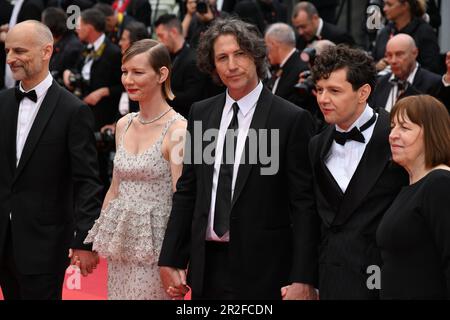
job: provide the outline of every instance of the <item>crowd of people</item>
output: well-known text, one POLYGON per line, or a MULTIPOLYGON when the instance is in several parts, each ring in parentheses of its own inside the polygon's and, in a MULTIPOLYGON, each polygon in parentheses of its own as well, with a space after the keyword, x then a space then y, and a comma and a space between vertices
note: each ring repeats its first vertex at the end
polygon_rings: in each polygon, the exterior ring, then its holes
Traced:
POLYGON ((380 29, 371 52, 358 46, 349 34, 335 25, 335 1, 301 1, 294 6, 289 22, 287 6, 280 0, 186 1, 180 16, 166 13, 151 21, 151 5, 146 0, 74 1, 83 9, 72 31, 68 26, 67 1, 20 0, 14 3, 0 0, 0 79, 0 171, 0 285, 5 299, 61 299, 65 268, 76 264, 84 276, 94 272, 101 256, 108 262, 108 298, 138 300, 183 299, 189 290, 193 300, 278 299, 292 300, 377 299, 450 299, 450 203, 447 195, 450 185, 450 52, 441 56, 436 35, 424 0, 384 0, 385 26, 380 29), (381 285, 369 285, 372 267, 379 268, 381 285))

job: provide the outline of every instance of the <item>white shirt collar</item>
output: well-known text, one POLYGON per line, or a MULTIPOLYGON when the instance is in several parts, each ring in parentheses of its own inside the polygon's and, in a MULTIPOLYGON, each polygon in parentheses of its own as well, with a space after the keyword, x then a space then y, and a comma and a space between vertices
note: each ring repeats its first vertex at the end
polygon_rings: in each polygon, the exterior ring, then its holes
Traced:
POLYGON ((316 32, 316 36, 319 37, 321 36, 321 34, 323 27, 323 23, 324 25, 322 18, 319 18, 319 24, 318 28, 316 32))
POLYGON ((22 92, 28 92, 34 90, 35 90, 36 94, 38 99, 43 95, 45 94, 52 84, 53 82, 53 78, 49 72, 46 78, 33 88, 27 91, 24 90, 22 86, 22 83, 20 83, 19 87, 22 92))
POLYGON ((296 50, 296 48, 293 48, 290 52, 285 58, 280 65, 280 67, 283 67, 284 65, 287 61, 294 53, 296 50))
POLYGON ((96 51, 98 50, 105 40, 106 37, 104 33, 102 33, 100 37, 93 43, 94 49, 96 51))
POLYGON ((234 102, 238 102, 240 112, 244 115, 244 118, 248 113, 256 104, 263 89, 263 86, 261 81, 259 81, 258 85, 249 93, 248 94, 237 101, 230 97, 227 88, 226 95, 226 99, 225 103, 224 112, 229 112, 234 102))
POLYGON ((353 127, 357 126, 359 128, 358 129, 371 119, 374 113, 373 109, 367 104, 366 104, 365 108, 361 115, 358 118, 348 129, 349 130, 345 130, 341 128, 336 124, 335 126, 337 131, 344 132, 348 132, 353 129, 353 127))
MULTIPOLYGON (((419 67, 419 63, 417 62, 416 61, 415 67, 408 77, 407 80, 408 83, 411 84, 414 82, 415 76, 417 72, 419 67)), ((388 80, 393 80, 396 76, 392 73, 390 79, 388 80)))

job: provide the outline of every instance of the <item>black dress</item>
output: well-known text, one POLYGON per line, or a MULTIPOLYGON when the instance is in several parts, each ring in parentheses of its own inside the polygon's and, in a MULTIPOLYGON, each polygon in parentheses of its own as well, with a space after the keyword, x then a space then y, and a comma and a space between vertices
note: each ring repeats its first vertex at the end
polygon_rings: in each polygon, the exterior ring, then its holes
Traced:
POLYGON ((381 251, 383 265, 381 269, 381 299, 450 299, 450 171, 439 169, 433 171, 417 182, 402 189, 384 216, 377 230, 377 241, 381 251))

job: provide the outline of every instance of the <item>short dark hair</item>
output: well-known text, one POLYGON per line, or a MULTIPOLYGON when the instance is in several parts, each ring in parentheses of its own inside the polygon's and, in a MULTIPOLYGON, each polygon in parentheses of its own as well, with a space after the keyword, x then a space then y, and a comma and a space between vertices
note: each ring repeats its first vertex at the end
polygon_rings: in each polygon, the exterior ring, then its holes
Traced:
POLYGON ((396 119, 402 122, 406 114, 410 121, 422 127, 423 131, 425 158, 425 165, 428 169, 443 164, 450 165, 450 116, 447 109, 440 101, 433 97, 428 95, 417 95, 403 98, 398 101, 391 110, 391 120, 396 119))
POLYGON ((314 4, 311 3, 306 1, 301 1, 295 5, 294 10, 293 8, 292 18, 296 18, 302 10, 303 11, 307 14, 307 15, 310 20, 314 15, 315 15, 319 16, 318 11, 314 5, 314 4))
POLYGON ((62 36, 66 33, 68 29, 66 24, 67 16, 64 10, 60 8, 54 7, 50 7, 45 9, 42 13, 42 22, 49 28, 51 32, 54 37, 58 37, 62 36))
POLYGON ((92 25, 97 32, 103 32, 105 31, 106 23, 106 18, 104 14, 100 11, 96 9, 91 8, 85 10, 81 12, 81 18, 83 22, 87 24, 92 25))
POLYGON ((373 93, 376 83, 376 71, 374 62, 372 57, 361 49, 354 49, 342 44, 341 45, 328 47, 319 55, 318 55, 312 68, 313 80, 316 82, 322 79, 328 79, 332 72, 343 69, 345 68, 347 81, 351 84, 354 91, 356 91, 364 85, 369 84, 371 88, 371 94, 373 93))
POLYGON ((104 17, 109 17, 114 15, 114 10, 111 5, 110 5, 106 3, 96 3, 92 8, 100 11, 106 16, 104 17))
POLYGON ((267 65, 266 48, 265 43, 260 33, 255 25, 247 23, 234 17, 224 18, 225 19, 220 18, 215 20, 205 33, 202 34, 197 51, 197 63, 200 70, 211 75, 217 83, 221 83, 220 79, 216 72, 214 56, 214 44, 217 38, 222 35, 234 35, 239 46, 246 54, 252 58, 255 64, 257 73, 259 78, 263 79, 266 75, 268 64, 267 65))
POLYGON ((162 94, 166 99, 173 100, 174 96, 171 90, 171 85, 170 80, 172 69, 171 64, 171 60, 170 55, 167 48, 162 44, 155 40, 151 39, 144 39, 135 42, 126 50, 122 58, 122 64, 128 61, 135 56, 143 53, 147 53, 149 65, 152 67, 155 72, 159 73, 160 67, 165 67, 169 70, 169 74, 162 88, 162 94))
POLYGON ((179 32, 181 35, 182 31, 182 26, 180 21, 175 14, 163 14, 156 20, 155 24, 155 28, 156 28, 160 25, 171 28, 176 28, 179 32))
POLYGON ((411 17, 422 17, 426 12, 426 1, 414 0, 399 0, 399 2, 403 3, 407 3, 409 4, 411 17))
POLYGON ((124 30, 128 30, 130 35, 129 37, 130 39, 130 44, 131 44, 139 40, 149 38, 149 34, 148 34, 146 26, 141 22, 136 21, 132 21, 125 25, 124 30))

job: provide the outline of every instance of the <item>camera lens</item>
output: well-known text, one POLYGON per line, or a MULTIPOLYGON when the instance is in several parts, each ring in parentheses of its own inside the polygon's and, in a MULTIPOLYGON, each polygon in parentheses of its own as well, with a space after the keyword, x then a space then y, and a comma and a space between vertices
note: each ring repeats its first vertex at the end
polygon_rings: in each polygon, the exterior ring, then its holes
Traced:
POLYGON ((197 3, 196 10, 198 13, 203 14, 207 13, 207 3, 204 1, 198 1, 197 3))

